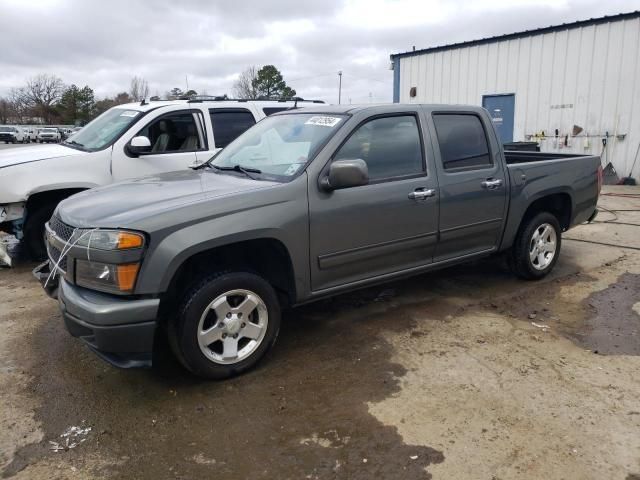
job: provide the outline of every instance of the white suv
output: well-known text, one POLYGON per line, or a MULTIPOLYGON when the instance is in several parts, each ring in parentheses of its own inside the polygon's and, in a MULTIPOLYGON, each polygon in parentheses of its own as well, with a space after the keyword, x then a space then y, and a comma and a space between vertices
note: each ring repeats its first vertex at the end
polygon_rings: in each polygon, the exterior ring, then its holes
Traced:
POLYGON ((22 128, 18 127, 8 126, 0 126, 0 141, 4 141, 4 143, 25 143, 25 137, 22 128))
POLYGON ((61 138, 60 131, 56 128, 42 128, 38 130, 37 137, 37 142, 42 143, 58 143, 61 138))
MULTIPOLYGON (((279 111, 305 106, 312 106, 324 103, 319 101, 253 101, 201 98, 187 100, 146 102, 121 105, 108 110, 65 141, 57 145, 29 147, 0 151, 0 229, 25 240, 27 249, 34 258, 44 258, 46 254, 43 241, 44 225, 60 201, 80 191, 129 178, 183 169, 204 162, 261 119, 279 111)), ((43 128, 37 137, 42 137, 43 128)))

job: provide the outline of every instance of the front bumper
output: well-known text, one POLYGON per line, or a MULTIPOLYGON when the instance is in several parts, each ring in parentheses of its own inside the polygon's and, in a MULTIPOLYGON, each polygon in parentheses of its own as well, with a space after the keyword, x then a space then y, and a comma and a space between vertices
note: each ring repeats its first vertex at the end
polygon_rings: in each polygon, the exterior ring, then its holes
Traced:
POLYGON ((48 294, 57 296, 66 328, 72 336, 79 338, 92 350, 103 359, 114 365, 122 368, 143 367, 151 366, 154 340, 157 323, 157 316, 160 300, 156 298, 146 299, 129 299, 101 293, 72 285, 63 278, 50 279, 45 288, 44 285, 48 276, 48 261, 34 270, 34 274, 43 285, 48 294))

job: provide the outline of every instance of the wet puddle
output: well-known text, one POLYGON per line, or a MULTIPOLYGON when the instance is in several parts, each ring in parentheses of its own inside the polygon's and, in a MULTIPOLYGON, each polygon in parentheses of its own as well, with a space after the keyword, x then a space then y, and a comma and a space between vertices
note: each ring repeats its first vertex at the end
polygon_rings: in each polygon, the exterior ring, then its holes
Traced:
POLYGON ((626 273, 621 275, 616 283, 601 291, 592 294, 584 303, 590 312, 582 326, 569 336, 581 346, 602 355, 640 355, 640 275, 636 274, 626 273))

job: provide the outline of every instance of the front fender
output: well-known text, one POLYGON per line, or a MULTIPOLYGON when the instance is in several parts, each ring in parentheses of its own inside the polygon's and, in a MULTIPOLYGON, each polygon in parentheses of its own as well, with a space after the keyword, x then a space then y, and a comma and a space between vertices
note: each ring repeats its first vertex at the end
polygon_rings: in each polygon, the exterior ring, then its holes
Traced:
MULTIPOLYGON (((308 236, 308 219, 307 202, 300 199, 306 199, 306 182, 297 182, 298 186, 290 184, 286 198, 270 199, 270 195, 280 195, 275 191, 261 191, 263 204, 248 209, 191 223, 166 234, 159 232, 150 235, 149 247, 142 266, 136 290, 136 294, 158 294, 166 291, 172 279, 182 264, 194 255, 219 247, 252 240, 271 239, 278 241, 285 247, 291 260, 297 296, 306 296, 310 287, 308 256, 309 241, 308 236)), ((211 272, 215 271, 216 265, 211 265, 211 272)))
POLYGON ((10 166, 0 169, 0 203, 7 203, 24 202, 33 194, 54 190, 69 188, 91 188, 112 182, 109 170, 111 150, 104 150, 83 155, 46 159, 40 161, 28 162, 10 166))

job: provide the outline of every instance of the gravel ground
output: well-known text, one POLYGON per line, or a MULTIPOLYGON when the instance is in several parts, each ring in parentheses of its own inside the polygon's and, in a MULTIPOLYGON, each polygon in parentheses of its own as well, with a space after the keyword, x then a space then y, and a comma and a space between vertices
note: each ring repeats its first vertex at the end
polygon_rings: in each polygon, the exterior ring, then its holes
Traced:
POLYGON ((48 299, 30 275, 31 263, 0 271, 0 461, 3 477, 22 479, 290 478, 391 479, 607 479, 636 480, 640 478, 640 236, 640 198, 619 195, 640 194, 639 188, 608 187, 600 202, 604 210, 595 224, 580 226, 566 234, 560 261, 551 277, 536 283, 515 280, 499 259, 491 259, 341 296, 288 312, 276 347, 259 368, 239 378, 221 382, 203 382, 187 374, 167 355, 160 356, 153 370, 118 370, 104 363, 65 332, 55 301, 48 299))

